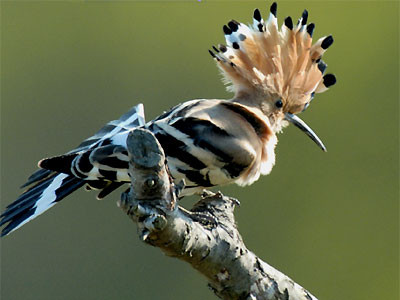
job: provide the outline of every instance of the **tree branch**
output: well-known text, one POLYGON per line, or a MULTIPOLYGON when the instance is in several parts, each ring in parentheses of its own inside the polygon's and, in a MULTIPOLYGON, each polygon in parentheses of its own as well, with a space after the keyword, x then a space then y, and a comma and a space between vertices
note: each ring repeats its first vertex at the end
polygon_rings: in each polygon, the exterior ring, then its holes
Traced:
POLYGON ((118 204, 137 225, 140 238, 145 242, 161 249, 165 254, 188 262, 208 279, 210 287, 219 298, 226 299, 281 299, 318 300, 288 277, 264 262, 253 253, 246 248, 236 226, 234 216, 234 209, 239 202, 220 193, 205 192, 200 199, 189 212, 177 205, 177 195, 183 187, 183 182, 176 187, 172 181, 165 163, 165 156, 162 148, 152 133, 143 129, 135 129, 130 134, 127 141, 127 146, 130 159, 130 173, 132 184, 130 189, 122 195, 118 204))

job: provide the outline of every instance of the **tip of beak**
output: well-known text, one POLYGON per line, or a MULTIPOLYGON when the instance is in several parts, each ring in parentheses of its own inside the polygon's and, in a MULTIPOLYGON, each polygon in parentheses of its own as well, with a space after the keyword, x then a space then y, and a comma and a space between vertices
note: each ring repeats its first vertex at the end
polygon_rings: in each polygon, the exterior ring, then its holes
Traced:
POLYGON ((327 152, 327 150, 324 144, 314 132, 307 124, 294 114, 286 113, 285 115, 285 119, 293 124, 309 136, 318 146, 322 151, 327 152))

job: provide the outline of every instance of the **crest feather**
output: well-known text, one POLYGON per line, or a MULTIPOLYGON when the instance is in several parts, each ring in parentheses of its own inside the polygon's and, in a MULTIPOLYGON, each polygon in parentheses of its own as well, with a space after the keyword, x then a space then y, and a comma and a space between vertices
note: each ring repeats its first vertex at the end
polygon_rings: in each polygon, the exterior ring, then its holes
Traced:
MULTIPOLYGON (((219 50, 215 47, 210 53, 216 61, 224 77, 224 81, 228 84, 228 90, 234 92, 236 98, 244 93, 248 95, 261 94, 278 94, 294 114, 301 111, 305 104, 309 102, 314 92, 318 93, 327 90, 328 86, 324 84, 323 74, 327 65, 321 61, 321 57, 329 46, 333 43, 333 39, 330 35, 319 39, 313 46, 312 37, 315 27, 313 23, 307 24, 308 14, 306 9, 295 26, 290 16, 286 18, 280 29, 277 24, 276 11, 277 5, 273 2, 267 21, 264 21, 258 8, 254 11, 253 24, 248 26, 233 20, 223 27, 227 46, 220 45, 219 50)), ((332 84, 334 77, 331 73, 328 82, 332 84)))

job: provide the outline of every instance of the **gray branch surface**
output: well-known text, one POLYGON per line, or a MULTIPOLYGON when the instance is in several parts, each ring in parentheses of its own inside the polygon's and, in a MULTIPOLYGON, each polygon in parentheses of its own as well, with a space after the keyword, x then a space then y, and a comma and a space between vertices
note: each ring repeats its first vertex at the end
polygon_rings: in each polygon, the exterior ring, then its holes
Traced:
POLYGON ((130 174, 132 183, 130 190, 122 194, 121 199, 118 204, 121 208, 137 225, 140 238, 145 242, 153 246, 158 247, 167 255, 186 261, 207 278, 210 287, 220 299, 280 299, 318 300, 314 296, 292 280, 260 259, 245 246, 236 225, 234 215, 234 209, 239 202, 220 193, 205 192, 200 199, 189 212, 177 205, 177 197, 184 184, 174 185, 168 171, 163 150, 161 146, 151 132, 143 129, 135 129, 130 133, 127 143, 128 152, 130 157, 130 174))

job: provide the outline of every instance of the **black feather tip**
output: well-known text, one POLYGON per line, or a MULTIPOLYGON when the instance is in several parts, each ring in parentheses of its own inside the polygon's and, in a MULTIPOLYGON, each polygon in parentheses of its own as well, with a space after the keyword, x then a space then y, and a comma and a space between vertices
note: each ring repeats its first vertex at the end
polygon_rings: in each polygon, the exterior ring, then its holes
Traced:
POLYGON ((213 45, 212 47, 215 52, 217 53, 221 52, 217 49, 219 48, 217 48, 213 45))
POLYGON ((239 27, 236 21, 232 20, 233 21, 228 22, 228 25, 232 32, 236 32, 237 31, 239 27))
POLYGON ((227 47, 225 45, 221 44, 219 44, 218 47, 221 52, 224 53, 227 51, 227 47))
POLYGON ((303 11, 302 18, 302 24, 303 26, 307 24, 308 16, 308 11, 306 9, 303 11))
POLYGON ((329 47, 331 46, 334 41, 333 37, 331 36, 333 35, 330 35, 326 37, 322 42, 321 47, 325 50, 329 47))
POLYGON ((309 37, 312 37, 314 32, 315 26, 315 24, 313 23, 309 23, 311 24, 307 25, 306 29, 307 33, 311 36, 309 37))
POLYGON ((230 28, 228 26, 224 25, 223 27, 223 31, 225 35, 229 35, 233 33, 232 32, 230 28))
POLYGON ((214 58, 216 58, 215 54, 210 50, 208 50, 209 54, 214 58))
POLYGON ((291 30, 293 30, 293 24, 292 20, 290 16, 289 15, 286 19, 285 17, 284 24, 291 30))
POLYGON ((208 50, 210 55, 215 59, 218 61, 220 61, 220 58, 214 54, 211 50, 208 50))
POLYGON ((260 9, 255 9, 254 12, 253 17, 256 21, 261 22, 262 19, 261 14, 259 10, 260 9))
POLYGON ((277 14, 277 3, 275 2, 271 5, 270 10, 270 11, 276 18, 277 14))
POLYGON ((323 83, 327 88, 334 85, 336 83, 336 79, 335 75, 332 74, 328 74, 323 77, 323 83))

